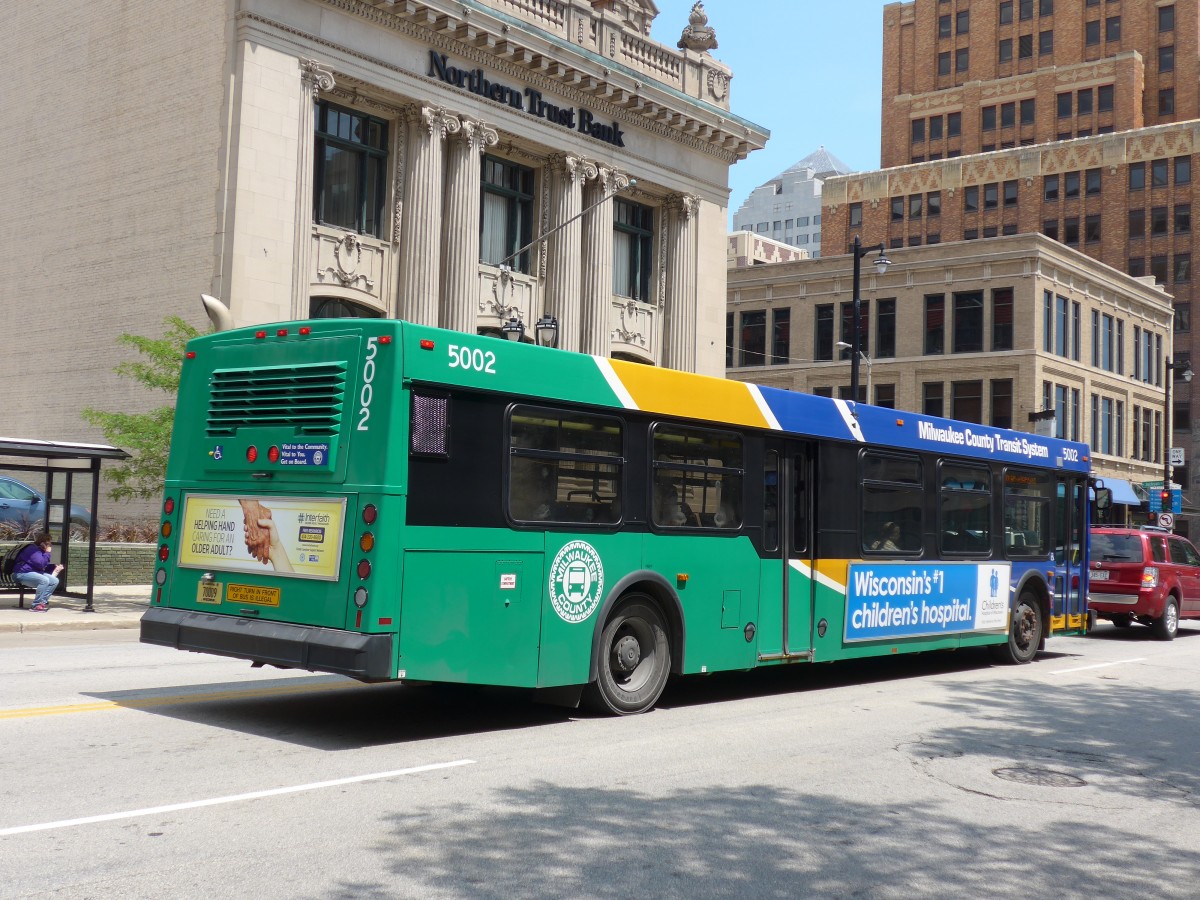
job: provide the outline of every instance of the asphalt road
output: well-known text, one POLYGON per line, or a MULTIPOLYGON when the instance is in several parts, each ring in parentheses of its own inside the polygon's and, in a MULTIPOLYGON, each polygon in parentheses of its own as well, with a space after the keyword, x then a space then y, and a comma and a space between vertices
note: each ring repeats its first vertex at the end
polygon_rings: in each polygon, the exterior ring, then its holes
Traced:
POLYGON ((1118 631, 1103 623, 1091 638, 1054 638, 1040 661, 1025 667, 990 666, 986 654, 966 652, 688 679, 671 684, 658 710, 635 718, 605 718, 531 704, 521 693, 357 684, 335 677, 249 668, 248 664, 140 645, 131 631, 0 634, 0 860, 0 897, 490 897, 1194 897, 1200 894, 1200 628, 1186 623, 1175 643, 1154 642, 1145 628, 1118 631))

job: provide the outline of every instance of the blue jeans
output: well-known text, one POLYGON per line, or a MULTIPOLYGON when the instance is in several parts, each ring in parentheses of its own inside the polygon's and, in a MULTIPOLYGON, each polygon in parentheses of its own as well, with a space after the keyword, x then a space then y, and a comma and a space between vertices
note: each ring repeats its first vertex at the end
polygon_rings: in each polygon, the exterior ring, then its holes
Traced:
POLYGON ((20 584, 35 590, 34 606, 48 604, 50 597, 59 584, 59 578, 54 575, 32 572, 26 572, 13 575, 14 580, 20 584))

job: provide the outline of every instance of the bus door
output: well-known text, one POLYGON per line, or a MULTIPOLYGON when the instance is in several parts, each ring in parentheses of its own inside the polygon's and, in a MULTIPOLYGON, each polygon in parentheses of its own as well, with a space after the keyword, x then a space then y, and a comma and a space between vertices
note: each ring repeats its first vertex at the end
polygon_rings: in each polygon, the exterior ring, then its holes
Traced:
POLYGON ((1067 629, 1074 630, 1083 628, 1086 620, 1086 598, 1083 588, 1086 563, 1085 548, 1087 521, 1087 492, 1085 479, 1074 477, 1059 477, 1057 485, 1056 496, 1057 502, 1055 554, 1056 574, 1054 587, 1055 593, 1052 623, 1053 630, 1067 629))
POLYGON ((767 443, 764 465, 764 511, 763 544, 765 570, 761 582, 758 629, 758 658, 760 662, 812 659, 813 561, 812 517, 814 446, 806 442, 772 440, 767 443))

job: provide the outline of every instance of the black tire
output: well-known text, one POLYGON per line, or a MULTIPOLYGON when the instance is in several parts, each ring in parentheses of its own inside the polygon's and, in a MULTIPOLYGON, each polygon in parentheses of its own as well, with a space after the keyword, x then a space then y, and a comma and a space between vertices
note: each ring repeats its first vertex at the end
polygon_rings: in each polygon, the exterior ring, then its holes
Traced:
POLYGON ((1026 664, 1033 660, 1042 644, 1044 637, 1044 628, 1039 606, 1035 598, 1030 593, 1023 593, 1019 598, 1012 612, 1008 638, 1006 643, 989 647, 996 661, 1007 664, 1026 664))
POLYGON ((1132 615, 1122 613, 1112 614, 1111 621, 1114 626, 1120 628, 1127 628, 1131 627, 1133 620, 1132 615))
POLYGON ((1168 596, 1165 602, 1163 614, 1154 620, 1152 627, 1155 638, 1159 640, 1169 641, 1175 638, 1178 628, 1179 621, 1178 602, 1174 596, 1168 596))
POLYGON ((597 652, 597 680, 588 686, 585 698, 589 706, 598 711, 624 715, 638 714, 651 709, 660 697, 670 673, 670 645, 665 620, 656 604, 647 595, 635 594, 624 599, 616 606, 605 624, 597 652))

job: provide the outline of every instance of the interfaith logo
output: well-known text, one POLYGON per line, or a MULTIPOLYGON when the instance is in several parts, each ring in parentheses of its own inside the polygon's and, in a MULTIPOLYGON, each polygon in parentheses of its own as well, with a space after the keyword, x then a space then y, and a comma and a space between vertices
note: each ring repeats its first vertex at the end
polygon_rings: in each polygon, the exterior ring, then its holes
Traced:
POLYGON ((604 582, 603 564, 597 550, 585 541, 573 541, 561 547, 550 568, 548 587, 552 606, 561 619, 569 623, 579 623, 589 618, 599 605, 603 590, 604 582))

